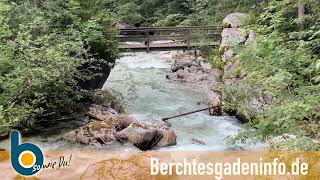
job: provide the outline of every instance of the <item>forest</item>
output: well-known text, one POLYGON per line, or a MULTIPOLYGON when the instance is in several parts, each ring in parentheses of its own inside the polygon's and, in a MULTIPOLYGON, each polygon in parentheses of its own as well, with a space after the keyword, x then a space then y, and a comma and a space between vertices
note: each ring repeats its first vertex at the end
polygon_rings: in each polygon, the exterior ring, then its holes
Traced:
MULTIPOLYGON (((247 13, 250 17, 244 29, 257 33, 257 47, 253 49, 239 47, 233 60, 240 64, 239 71, 246 71, 246 76, 242 81, 241 85, 221 85, 221 90, 224 95, 228 108, 247 119, 246 130, 233 137, 232 141, 255 139, 259 141, 265 141, 273 137, 285 134, 291 134, 298 137, 272 148, 280 150, 284 148, 290 150, 319 150, 320 131, 320 0, 314 0, 227 0, 221 1, 213 0, 85 0, 0 0, 0 7, 0 109, 0 134, 6 135, 13 128, 27 129, 31 128, 33 123, 42 117, 52 113, 57 117, 73 111, 77 103, 85 100, 92 91, 82 86, 82 83, 100 75, 99 70, 101 63, 111 68, 120 54, 117 40, 111 35, 117 31, 117 24, 121 23, 132 24, 142 24, 146 26, 183 26, 220 25, 226 15, 235 12, 247 13), (248 106, 250 99, 262 94, 272 100, 258 111, 254 111, 248 106)), ((206 58, 211 61, 213 68, 220 68, 224 66, 216 50, 211 50, 206 58)))

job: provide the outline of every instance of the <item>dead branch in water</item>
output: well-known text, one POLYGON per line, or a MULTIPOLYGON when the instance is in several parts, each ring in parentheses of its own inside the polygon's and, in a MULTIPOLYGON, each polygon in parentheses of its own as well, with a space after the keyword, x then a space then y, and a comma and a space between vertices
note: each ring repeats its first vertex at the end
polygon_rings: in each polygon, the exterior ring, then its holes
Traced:
POLYGON ((216 106, 210 107, 198 110, 185 113, 178 115, 173 116, 164 118, 161 118, 162 121, 168 121, 168 120, 184 116, 200 112, 208 110, 219 107, 224 106, 222 105, 218 105, 216 106))

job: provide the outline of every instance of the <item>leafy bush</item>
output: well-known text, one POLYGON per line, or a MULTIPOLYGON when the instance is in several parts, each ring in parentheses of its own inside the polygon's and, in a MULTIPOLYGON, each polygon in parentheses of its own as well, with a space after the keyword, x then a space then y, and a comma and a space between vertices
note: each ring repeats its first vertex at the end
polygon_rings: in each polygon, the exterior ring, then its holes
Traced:
POLYGON ((78 85, 79 80, 89 79, 95 76, 91 71, 90 67, 83 69, 83 66, 87 64, 96 64, 92 62, 114 63, 117 56, 117 45, 110 35, 114 21, 112 17, 107 15, 104 10, 94 5, 94 1, 73 0, 65 1, 60 0, 56 1, 20 0, 6 0, 0 2, 1 37, 0 44, 0 132, 5 133, 13 127, 21 125, 31 125, 34 119, 44 113, 50 113, 54 112, 57 116, 62 113, 70 110, 74 103, 81 98, 80 89, 78 85))
MULTIPOLYGON (((250 116, 252 120, 248 127, 257 129, 254 131, 250 130, 239 135, 240 139, 244 137, 258 138, 260 140, 266 140, 278 135, 286 133, 298 135, 299 139, 306 137, 316 139, 320 138, 319 130, 320 118, 320 86, 319 82, 320 74, 317 64, 320 58, 319 53, 315 50, 320 37, 318 34, 319 24, 319 6, 314 6, 319 2, 315 0, 311 0, 305 3, 308 12, 305 16, 304 29, 300 29, 299 24, 299 17, 296 16, 297 8, 297 1, 288 0, 284 1, 271 1, 263 12, 249 28, 258 33, 258 46, 255 51, 244 48, 236 57, 237 61, 242 64, 247 75, 241 83, 245 85, 246 90, 238 91, 233 91, 232 99, 239 105, 245 107, 249 104, 252 98, 259 98, 256 93, 247 93, 247 98, 243 98, 243 92, 251 92, 260 91, 260 97, 267 97, 273 101, 269 104, 265 104, 261 111, 250 116)), ((234 89, 239 87, 228 87, 234 89)), ((307 148, 301 148, 303 151, 307 148)))

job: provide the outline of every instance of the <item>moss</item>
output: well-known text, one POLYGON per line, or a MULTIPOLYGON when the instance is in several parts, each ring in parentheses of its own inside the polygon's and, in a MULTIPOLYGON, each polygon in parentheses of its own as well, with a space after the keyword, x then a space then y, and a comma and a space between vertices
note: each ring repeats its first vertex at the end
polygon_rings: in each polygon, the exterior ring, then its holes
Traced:
POLYGON ((113 124, 111 123, 106 123, 98 121, 94 122, 92 122, 89 126, 91 130, 95 131, 99 131, 103 129, 110 129, 114 128, 113 124))

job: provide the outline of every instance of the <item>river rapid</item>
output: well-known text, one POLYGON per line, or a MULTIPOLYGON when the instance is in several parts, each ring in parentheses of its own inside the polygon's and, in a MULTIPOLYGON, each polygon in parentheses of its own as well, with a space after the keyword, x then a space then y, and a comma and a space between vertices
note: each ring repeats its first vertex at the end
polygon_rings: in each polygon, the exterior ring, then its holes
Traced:
MULTIPOLYGON (((126 53, 120 58, 103 88, 110 90, 117 96, 121 98, 125 106, 126 112, 135 118, 142 121, 148 121, 155 118, 171 116, 207 107, 206 98, 206 94, 202 93, 195 89, 189 87, 188 85, 166 79, 166 75, 170 72, 170 68, 172 64, 171 52, 153 52, 149 53, 139 52, 137 53, 126 53)), ((170 120, 172 127, 177 135, 177 145, 171 147, 163 148, 160 150, 185 151, 222 151, 242 148, 247 149, 260 149, 264 146, 255 144, 240 144, 234 145, 228 143, 228 138, 236 134, 241 130, 240 123, 235 117, 227 116, 223 116, 219 117, 211 116, 206 111, 170 120), (205 142, 205 145, 193 144, 192 138, 205 142)))
MULTIPOLYGON (((172 52, 156 52, 148 53, 140 52, 138 53, 125 53, 117 62, 103 88, 110 91, 120 99, 124 105, 126 112, 138 120, 145 121, 149 121, 156 118, 170 116, 205 108, 207 107, 206 98, 206 94, 185 84, 174 81, 167 80, 166 75, 170 72, 170 68, 172 64, 172 52)), ((211 116, 206 111, 174 119, 169 121, 177 135, 177 145, 159 149, 161 151, 220 151, 240 149, 264 149, 263 144, 231 144, 227 143, 229 137, 237 134, 241 129, 241 124, 235 117, 227 116, 223 116, 219 117, 211 116), (194 144, 192 139, 203 141, 206 145, 194 144)), ((23 142, 28 142, 36 144, 43 150, 75 150, 89 148, 77 144, 71 143, 60 138, 66 133, 82 125, 86 124, 85 120, 80 122, 77 120, 68 120, 70 121, 47 122, 45 126, 38 130, 40 132, 33 135, 23 137, 23 142)), ((106 150, 137 151, 137 148, 130 145, 124 145, 117 144, 113 145, 107 145, 99 150, 106 150)), ((1 141, 1 148, 10 149, 10 143, 8 139, 1 141)))

